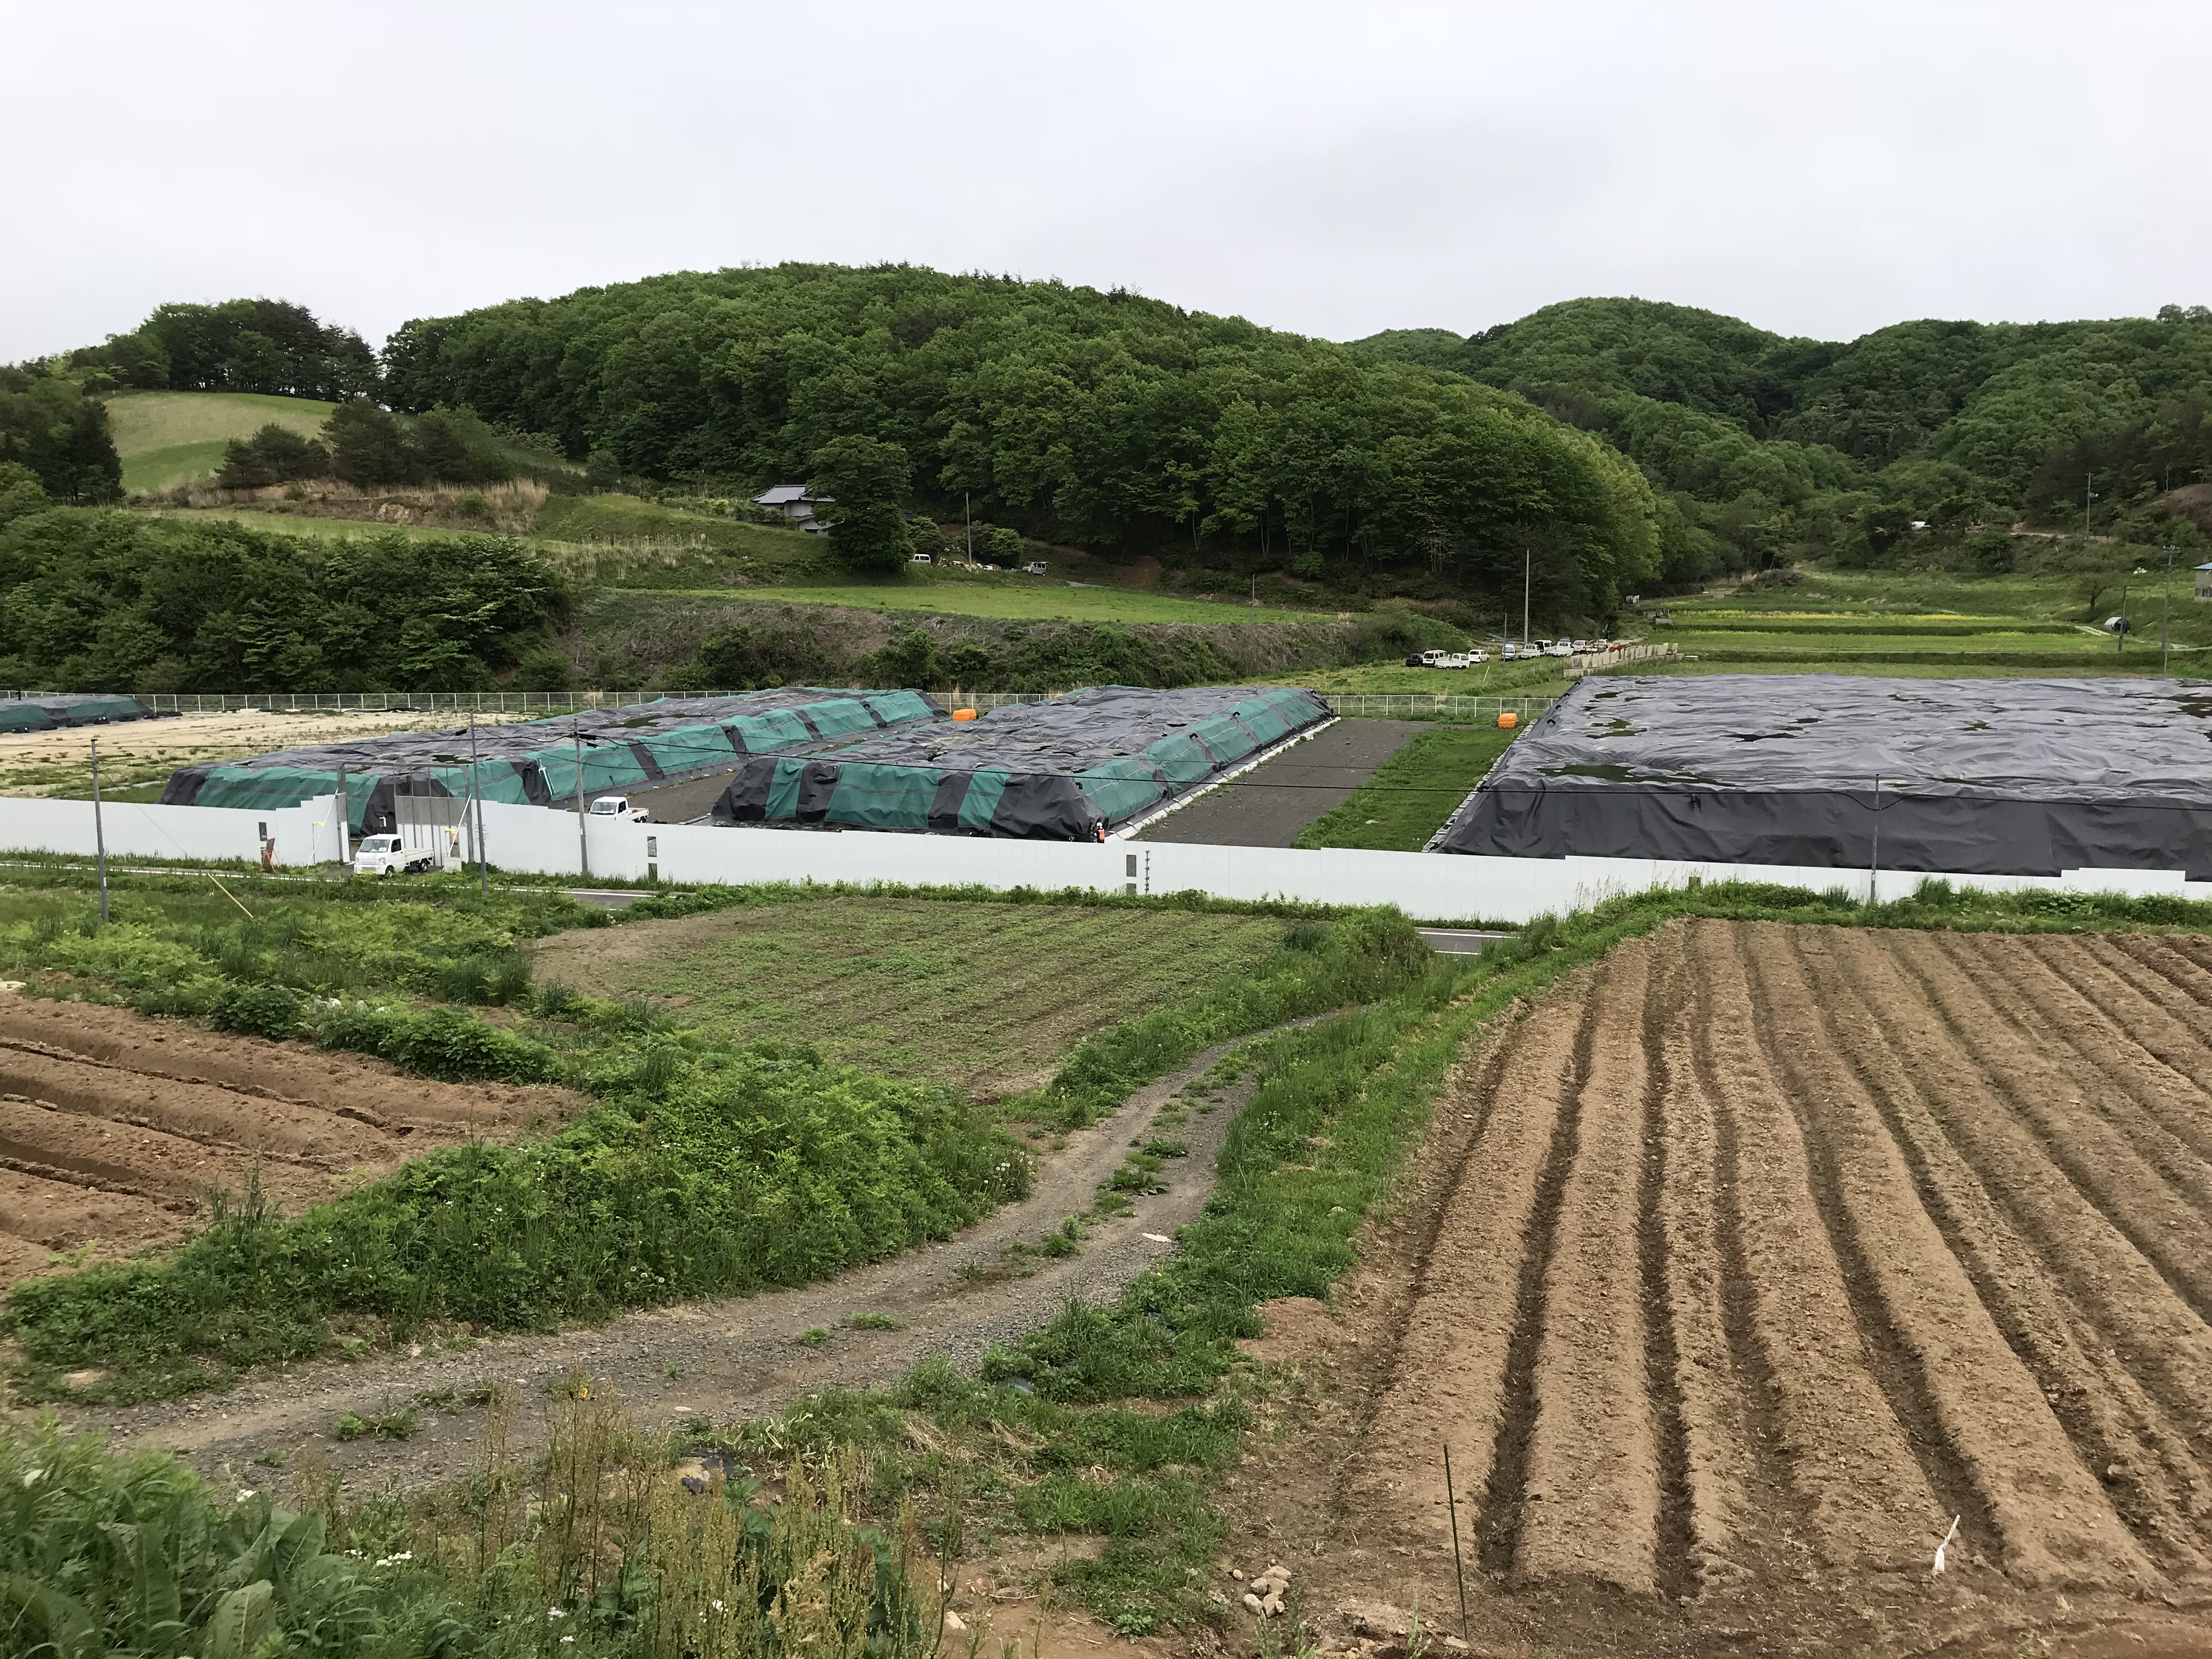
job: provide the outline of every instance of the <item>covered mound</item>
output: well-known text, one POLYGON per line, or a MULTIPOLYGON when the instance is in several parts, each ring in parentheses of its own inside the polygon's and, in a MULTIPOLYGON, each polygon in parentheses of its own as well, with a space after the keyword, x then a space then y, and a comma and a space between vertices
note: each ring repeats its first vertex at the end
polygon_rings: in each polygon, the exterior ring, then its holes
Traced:
POLYGON ((1047 703, 1009 707, 971 723, 947 723, 855 745, 824 757, 775 757, 747 761, 713 809, 717 823, 898 830, 1049 840, 1091 840, 1205 784, 1263 749, 1331 718, 1328 707, 1310 693, 1292 688, 1197 688, 1158 691, 1117 686, 1085 689, 1047 703))
POLYGON ((1522 735, 1430 844, 1430 851, 1525 857, 1595 856, 1992 874, 2051 875, 2078 867, 2185 871, 2191 879, 2212 879, 2212 683, 2128 680, 1899 680, 1816 675, 1584 679, 1522 735))
MULTIPOLYGON (((731 696, 672 699, 533 721, 476 728, 477 782, 484 800, 546 805, 597 793, 731 769, 748 757, 787 751, 809 752, 942 719, 942 706, 916 691, 850 691, 785 688, 731 696), (581 734, 580 785, 576 739, 581 734)), ((243 761, 187 766, 173 774, 161 795, 161 804, 271 809, 334 792, 343 768, 351 827, 359 834, 385 833, 396 828, 392 799, 398 794, 467 797, 471 789, 471 738, 466 727, 403 733, 272 753, 243 761)))
POLYGON ((137 697, 122 695, 82 693, 0 699, 0 732, 30 732, 153 718, 153 711, 137 697))

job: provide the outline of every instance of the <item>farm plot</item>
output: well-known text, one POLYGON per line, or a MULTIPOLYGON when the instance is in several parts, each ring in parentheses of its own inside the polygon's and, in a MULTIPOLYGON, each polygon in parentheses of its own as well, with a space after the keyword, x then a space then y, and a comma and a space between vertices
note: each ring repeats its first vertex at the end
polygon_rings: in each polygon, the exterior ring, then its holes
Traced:
POLYGON ((537 979, 615 1000, 642 999, 728 1041, 805 1042, 830 1059, 896 1077, 940 1083, 983 1098, 1043 1085, 1082 1038, 1204 991, 1228 975, 1255 967, 1282 938, 1289 924, 1267 918, 1192 912, 848 896, 757 906, 679 920, 630 923, 613 931, 557 934, 534 947, 537 979))
POLYGON ((204 1030, 110 1007, 0 994, 0 1285, 51 1268, 173 1244, 206 1222, 216 1188, 237 1202, 255 1182, 277 1211, 289 1215, 437 1146, 474 1139, 513 1139, 533 1124, 558 1121, 580 1103, 562 1089, 438 1083, 405 1076, 378 1061, 204 1030))
POLYGON ((1753 1623, 1785 1591, 1843 1620, 1832 1631, 1796 1626, 1814 1644, 1877 1634, 1850 1620, 1927 1607, 1936 1549, 1954 1526, 1940 1605, 2063 1609, 2099 1591, 2196 1604, 2212 1540, 2212 940, 2187 937, 1956 934, 1692 921, 1620 947, 1594 969, 1582 994, 1541 1004, 1470 1073, 1457 1107, 1473 1118, 1400 1329, 1385 1339, 1369 1432, 1348 1476, 1345 1510, 1420 1548, 1433 1595, 1449 1593, 1450 1523, 1437 1465, 1450 1445, 1471 1573, 1554 1608, 1696 1607, 1753 1623))

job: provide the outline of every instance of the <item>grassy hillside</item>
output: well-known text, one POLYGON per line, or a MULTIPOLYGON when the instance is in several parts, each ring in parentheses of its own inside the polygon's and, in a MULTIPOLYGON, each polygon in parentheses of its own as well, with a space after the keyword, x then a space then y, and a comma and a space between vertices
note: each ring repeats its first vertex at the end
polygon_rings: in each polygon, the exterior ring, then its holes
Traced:
POLYGON ((251 393, 152 391, 115 393, 106 400, 111 428, 122 463, 124 488, 131 493, 149 493, 211 478, 221 466, 225 444, 273 422, 305 435, 314 435, 336 406, 331 403, 303 398, 251 393))

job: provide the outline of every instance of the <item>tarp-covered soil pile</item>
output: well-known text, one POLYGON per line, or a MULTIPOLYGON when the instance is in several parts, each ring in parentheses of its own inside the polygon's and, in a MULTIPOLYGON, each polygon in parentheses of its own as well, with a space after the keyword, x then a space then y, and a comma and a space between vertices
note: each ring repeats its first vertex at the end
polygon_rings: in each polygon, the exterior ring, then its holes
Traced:
POLYGON ((1596 856, 1987 874, 2051 875, 2082 867, 2185 872, 2191 879, 2212 879, 2212 683, 2118 680, 1896 680, 1813 674, 1584 680, 1522 736, 1429 845, 1431 851, 1522 857, 1596 856))
POLYGON ((845 691, 793 687, 724 697, 680 698, 477 729, 472 740, 467 727, 396 734, 282 751, 237 762, 187 766, 173 774, 161 798, 163 804, 272 809, 334 793, 343 768, 351 827, 359 834, 388 833, 397 827, 392 800, 398 794, 469 798, 473 786, 485 801, 550 805, 589 794, 732 769, 753 756, 812 752, 941 720, 945 711, 934 699, 917 691, 845 691))
POLYGON ((84 693, 0 699, 0 732, 33 732, 154 718, 154 712, 142 700, 131 696, 84 693))
POLYGON ((717 823, 908 830, 1047 840, 1091 841, 1200 787, 1273 744, 1331 719, 1328 708, 1310 692, 1291 688, 1218 687, 1157 690, 1115 686, 1085 689, 1047 703, 1010 707, 969 723, 945 723, 851 747, 827 758, 769 757, 747 761, 713 810, 717 823))

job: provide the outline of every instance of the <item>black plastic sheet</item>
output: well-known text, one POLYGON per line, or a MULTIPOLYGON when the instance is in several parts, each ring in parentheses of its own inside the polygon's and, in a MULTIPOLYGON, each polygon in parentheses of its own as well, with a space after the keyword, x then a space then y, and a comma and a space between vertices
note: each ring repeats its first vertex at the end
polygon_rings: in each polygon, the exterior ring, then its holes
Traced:
POLYGON ((2082 867, 2185 872, 2190 879, 2212 879, 2212 682, 2134 680, 1903 680, 1828 675, 1587 678, 1522 735, 1430 844, 1430 851, 1523 857, 1598 856, 1957 873, 2046 875, 2082 867))
POLYGON ((1092 840, 1206 784, 1267 747, 1329 719, 1328 708, 1310 692, 1291 688, 1193 688, 1172 690, 1098 686, 1068 694, 1050 702, 1009 707, 967 723, 950 721, 861 744, 817 758, 766 757, 746 762, 714 807, 714 822, 796 827, 878 829, 1047 840, 1092 840))

